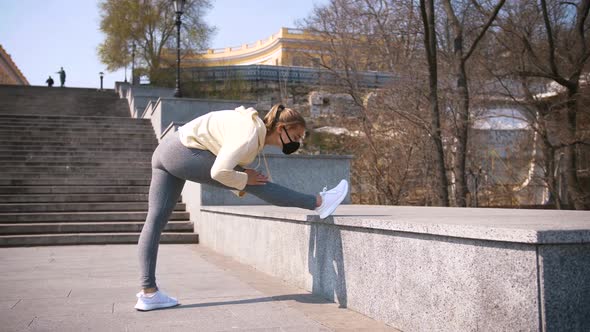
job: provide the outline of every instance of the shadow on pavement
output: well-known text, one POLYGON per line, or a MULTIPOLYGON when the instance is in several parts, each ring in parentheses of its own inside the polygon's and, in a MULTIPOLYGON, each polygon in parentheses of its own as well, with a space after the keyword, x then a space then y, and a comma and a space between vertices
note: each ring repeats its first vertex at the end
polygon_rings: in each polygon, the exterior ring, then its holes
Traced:
POLYGON ((288 301, 295 301, 303 303, 310 303, 321 304, 334 303, 313 295, 311 294, 291 294, 289 295, 283 295, 249 299, 239 300, 224 301, 212 302, 201 303, 187 304, 182 304, 179 306, 171 308, 169 309, 183 309, 203 307, 209 307, 225 305, 243 304, 256 303, 271 302, 288 301))

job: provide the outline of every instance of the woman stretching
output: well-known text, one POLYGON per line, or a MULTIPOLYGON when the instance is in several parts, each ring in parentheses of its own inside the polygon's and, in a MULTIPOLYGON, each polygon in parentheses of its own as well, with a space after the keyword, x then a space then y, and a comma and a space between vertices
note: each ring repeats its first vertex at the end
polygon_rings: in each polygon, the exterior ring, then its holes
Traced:
POLYGON ((255 109, 240 107, 234 110, 211 112, 195 119, 179 128, 178 132, 165 138, 156 149, 152 158, 152 175, 149 193, 149 204, 147 218, 139 239, 139 256, 142 289, 137 295, 138 300, 135 309, 143 311, 170 307, 178 305, 178 301, 158 289, 155 276, 158 248, 161 234, 181 194, 182 189, 186 180, 235 190, 241 196, 246 193, 252 194, 273 205, 291 207, 297 207, 316 211, 322 219, 332 214, 348 193, 348 183, 344 179, 333 189, 314 195, 300 193, 271 182, 265 175, 253 169, 246 169, 242 167, 253 162, 266 144, 280 147, 285 154, 293 153, 298 149, 305 133, 305 120, 298 111, 275 104, 262 121, 255 109))

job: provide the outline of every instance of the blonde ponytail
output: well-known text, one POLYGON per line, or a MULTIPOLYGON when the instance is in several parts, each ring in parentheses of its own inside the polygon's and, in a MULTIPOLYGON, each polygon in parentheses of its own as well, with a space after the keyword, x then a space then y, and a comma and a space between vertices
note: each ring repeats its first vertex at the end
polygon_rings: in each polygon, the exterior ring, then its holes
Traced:
POLYGON ((287 127, 291 127, 299 125, 305 127, 306 123, 304 118, 299 112, 294 110, 290 108, 286 108, 281 104, 275 104, 271 109, 266 115, 263 120, 265 124, 267 131, 267 135, 270 135, 277 126, 278 124, 282 124, 287 127))

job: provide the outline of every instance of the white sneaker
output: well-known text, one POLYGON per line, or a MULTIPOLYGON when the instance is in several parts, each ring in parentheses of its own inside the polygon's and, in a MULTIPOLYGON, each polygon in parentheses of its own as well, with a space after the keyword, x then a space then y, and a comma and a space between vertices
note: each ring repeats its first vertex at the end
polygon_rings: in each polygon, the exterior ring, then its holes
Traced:
POLYGON ((328 190, 324 188, 323 192, 319 193, 322 198, 322 202, 321 206, 317 207, 315 210, 319 215, 321 219, 323 219, 331 215, 344 199, 348 192, 348 183, 346 180, 342 180, 337 186, 332 189, 328 190))
POLYGON ((165 293, 161 291, 157 291, 150 296, 148 296, 141 291, 136 295, 138 299, 135 309, 142 311, 147 311, 151 310, 171 307, 179 305, 178 300, 165 294, 165 293))

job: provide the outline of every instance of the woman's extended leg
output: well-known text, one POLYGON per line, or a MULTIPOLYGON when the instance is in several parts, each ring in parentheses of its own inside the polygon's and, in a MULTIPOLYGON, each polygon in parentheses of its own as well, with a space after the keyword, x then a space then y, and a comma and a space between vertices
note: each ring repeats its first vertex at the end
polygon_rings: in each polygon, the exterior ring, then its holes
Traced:
MULTIPOLYGON (((209 151, 188 148, 182 145, 176 134, 172 135, 173 140, 165 143, 166 147, 165 151, 161 158, 164 168, 170 173, 179 178, 203 184, 211 185, 231 190, 236 190, 233 188, 225 186, 211 178, 210 171, 216 159, 215 155, 209 151)), ((317 196, 300 193, 275 183, 269 183, 262 185, 248 185, 243 191, 258 197, 271 204, 279 206, 296 207, 312 210, 316 208, 317 196)), ((239 165, 236 169, 243 170, 239 165)))
POLYGON ((275 183, 269 182, 264 185, 247 185, 244 191, 257 197, 273 205, 287 207, 297 207, 305 209, 314 210, 317 205, 317 199, 315 195, 304 194, 290 189, 275 183))

